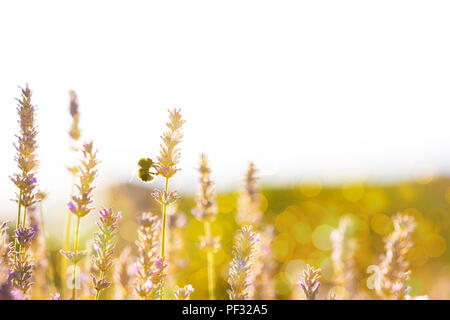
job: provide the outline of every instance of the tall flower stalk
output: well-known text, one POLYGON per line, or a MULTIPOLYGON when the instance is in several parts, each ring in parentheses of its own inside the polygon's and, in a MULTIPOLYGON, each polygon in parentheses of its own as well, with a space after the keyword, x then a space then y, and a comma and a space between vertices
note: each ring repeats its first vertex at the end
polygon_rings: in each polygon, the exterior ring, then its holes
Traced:
POLYGON ((76 186, 77 190, 77 194, 72 196, 72 200, 68 205, 70 212, 77 217, 75 238, 74 241, 74 246, 72 251, 61 250, 61 253, 73 264, 72 283, 72 299, 76 299, 76 265, 86 254, 86 252, 79 252, 80 220, 91 212, 93 209, 91 205, 93 201, 92 199, 93 183, 97 175, 97 164, 98 166, 97 151, 93 151, 93 141, 83 144, 82 152, 83 156, 80 166, 78 167, 79 175, 79 182, 76 186))
POLYGON ((256 175, 258 171, 255 166, 254 163, 250 163, 241 189, 239 193, 238 202, 238 209, 236 215, 236 220, 239 225, 243 226, 247 225, 251 225, 255 226, 261 223, 263 214, 260 209, 261 203, 260 199, 260 194, 258 186, 258 178, 256 175))
POLYGON ((216 192, 214 184, 210 179, 211 171, 208 165, 208 161, 205 154, 201 154, 200 163, 198 170, 200 174, 200 192, 196 199, 196 207, 192 210, 192 214, 201 222, 204 224, 205 235, 201 238, 200 247, 206 251, 207 259, 208 284, 209 300, 215 300, 215 272, 214 255, 220 245, 220 238, 212 236, 211 227, 211 223, 215 220, 217 215, 216 192))
POLYGON ((20 249, 12 252, 13 257, 11 270, 9 276, 9 281, 17 288, 26 296, 31 286, 32 282, 32 274, 34 266, 34 262, 31 260, 31 256, 29 251, 32 240, 35 234, 34 228, 20 227, 15 231, 15 238, 18 244, 20 249))
MULTIPOLYGON (((19 173, 14 174, 11 179, 18 189, 17 197, 15 200, 18 204, 18 208, 16 230, 21 226, 26 227, 26 217, 28 208, 37 202, 35 195, 35 188, 37 183, 36 176, 38 166, 38 162, 36 154, 37 147, 37 143, 36 139, 37 133, 35 122, 35 114, 36 108, 32 105, 31 100, 32 93, 27 84, 25 89, 21 88, 21 98, 17 99, 18 103, 17 111, 19 116, 20 133, 17 135, 18 143, 14 144, 16 151, 15 159, 18 165, 19 173), (21 217, 22 211, 23 207, 23 218, 21 217)), ((16 237, 15 244, 15 250, 18 251, 21 249, 16 237)))
POLYGON ((0 300, 9 300, 13 299, 11 291, 11 284, 8 279, 9 273, 9 263, 10 249, 9 239, 7 231, 8 230, 8 226, 7 222, 0 222, 0 300))
MULTIPOLYGON (((79 108, 77 97, 75 91, 69 91, 69 112, 71 116, 72 120, 71 126, 69 132, 69 136, 71 140, 71 151, 78 152, 78 142, 81 136, 81 132, 79 128, 79 121, 80 117, 79 108)), ((70 243, 71 229, 71 223, 72 213, 69 209, 67 213, 65 236, 63 247, 64 250, 69 250, 70 243)), ((75 185, 78 172, 78 166, 74 165, 67 168, 71 174, 73 179, 72 188, 72 196, 75 190, 75 185)), ((65 263, 63 263, 63 271, 65 271, 65 263)))
POLYGON ((19 120, 20 130, 17 136, 18 142, 14 144, 16 151, 15 159, 18 166, 19 172, 13 175, 11 179, 18 189, 17 197, 15 200, 18 204, 18 210, 16 228, 14 235, 14 243, 11 247, 9 254, 11 257, 11 264, 8 279, 12 286, 18 288, 24 296, 27 294, 31 285, 32 273, 34 266, 29 250, 32 239, 36 232, 33 229, 26 226, 28 209, 37 202, 36 193, 35 189, 37 184, 36 175, 38 167, 38 161, 36 156, 37 144, 36 138, 37 134, 35 123, 35 108, 31 102, 32 93, 27 84, 25 89, 21 88, 21 98, 17 99, 18 103, 17 111, 19 115, 19 120), (21 216, 23 208, 23 217, 21 216))
MULTIPOLYGON (((28 220, 28 225, 32 228, 35 233, 30 246, 31 256, 35 262, 35 266, 33 274, 33 282, 40 284, 33 287, 33 294, 36 294, 37 296, 48 295, 49 291, 49 278, 47 273, 48 269, 48 263, 44 227, 41 211, 37 206, 34 206, 29 209, 28 220)), ((41 199, 40 203, 42 203, 43 195, 40 191, 36 196, 41 199)))
POLYGON ((273 299, 275 295, 275 290, 273 282, 273 278, 275 271, 275 265, 271 250, 271 244, 273 240, 273 227, 269 226, 263 224, 263 212, 261 209, 261 194, 259 189, 257 173, 258 171, 254 163, 250 163, 245 176, 244 182, 239 192, 238 201, 238 205, 236 215, 236 222, 242 227, 246 225, 252 225, 256 232, 260 233, 261 237, 261 241, 257 243, 257 249, 253 257, 251 277, 248 292, 250 298, 261 299, 273 299))
POLYGON ((256 244, 259 240, 259 234, 254 232, 252 226, 246 226, 237 231, 234 239, 233 254, 233 258, 230 264, 228 280, 230 287, 227 291, 229 295, 230 300, 246 300, 250 299, 248 291, 250 285, 249 280, 252 267, 251 265, 251 261, 256 249, 256 244))
POLYGON ((274 227, 271 225, 267 225, 260 230, 261 240, 258 244, 254 260, 253 277, 252 294, 255 299, 271 300, 275 298, 275 289, 273 281, 273 278, 276 272, 277 267, 271 251, 271 245, 273 241, 274 227))
POLYGON ((185 268, 188 264, 188 259, 186 256, 186 252, 183 239, 184 227, 186 226, 187 220, 186 214, 178 209, 176 202, 174 205, 168 208, 168 217, 167 221, 168 225, 167 227, 170 235, 167 240, 166 251, 167 262, 168 266, 167 271, 167 286, 171 288, 175 287, 177 283, 176 277, 178 270, 185 268))
MULTIPOLYGON (((153 191, 152 196, 161 205, 162 215, 161 250, 160 259, 166 265, 165 254, 166 235, 167 225, 167 207, 180 198, 176 191, 169 191, 169 180, 180 170, 177 166, 180 160, 180 150, 178 146, 183 137, 182 127, 185 122, 182 118, 179 109, 169 110, 169 122, 166 123, 168 130, 161 135, 162 140, 160 154, 155 162, 149 158, 143 158, 138 162, 139 168, 139 176, 142 181, 147 182, 153 180, 153 175, 159 175, 164 178, 164 190, 157 189, 153 191), (149 171, 153 168, 155 172, 149 171)), ((163 286, 161 286, 160 300, 163 298, 163 286)))
POLYGON ((0 265, 4 265, 7 266, 8 262, 8 257, 10 249, 9 243, 9 239, 7 231, 8 230, 8 226, 7 222, 0 222, 0 265))
POLYGON ((182 127, 185 122, 181 116, 180 110, 174 109, 169 112, 169 122, 166 123, 168 130, 161 135, 162 141, 160 154, 155 165, 156 172, 165 179, 165 184, 164 191, 159 190, 155 190, 153 196, 162 206, 163 215, 161 241, 161 257, 164 258, 167 211, 167 206, 179 199, 178 194, 174 191, 169 192, 168 188, 169 186, 169 179, 180 170, 177 166, 179 163, 181 154, 178 146, 181 141, 183 136, 182 127))
POLYGON ((339 221, 339 225, 337 229, 333 230, 330 237, 332 242, 332 249, 333 247, 331 258, 333 266, 334 275, 336 284, 346 289, 349 297, 353 294, 353 278, 355 274, 354 267, 354 256, 356 248, 356 242, 353 236, 353 231, 354 227, 352 218, 347 217, 342 217, 339 221))
POLYGON ((165 279, 164 269, 167 267, 166 260, 158 255, 158 239, 161 227, 161 221, 158 217, 154 216, 150 213, 143 213, 141 217, 138 220, 139 227, 138 232, 138 239, 136 243, 138 250, 138 258, 136 266, 137 271, 136 276, 136 284, 135 288, 138 295, 142 300, 156 299, 160 298, 165 279))
POLYGON ((70 98, 69 107, 69 111, 72 118, 72 121, 69 133, 70 138, 72 139, 74 143, 80 139, 81 135, 80 129, 79 126, 79 117, 80 119, 79 107, 76 93, 73 90, 69 92, 69 100, 70 98))
POLYGON ((408 250, 412 247, 412 235, 416 225, 414 217, 399 213, 392 218, 394 228, 393 232, 385 239, 385 252, 380 263, 380 281, 377 287, 377 293, 382 297, 386 299, 397 299, 402 300, 408 298, 409 287, 406 285, 410 275, 409 262, 407 259, 408 250))
POLYGON ((132 276, 130 271, 130 267, 133 263, 132 261, 131 248, 128 246, 123 249, 118 258, 114 264, 114 274, 113 278, 114 282, 115 298, 119 300, 127 299, 130 294, 130 287, 132 280, 132 276))
POLYGON ((95 299, 98 300, 101 291, 111 286, 111 282, 107 281, 106 274, 112 268, 114 248, 118 226, 118 222, 121 217, 121 212, 116 213, 111 209, 103 209, 99 212, 99 216, 96 223, 98 228, 94 237, 94 255, 93 262, 99 273, 98 279, 95 275, 91 275, 93 286, 96 291, 95 299))

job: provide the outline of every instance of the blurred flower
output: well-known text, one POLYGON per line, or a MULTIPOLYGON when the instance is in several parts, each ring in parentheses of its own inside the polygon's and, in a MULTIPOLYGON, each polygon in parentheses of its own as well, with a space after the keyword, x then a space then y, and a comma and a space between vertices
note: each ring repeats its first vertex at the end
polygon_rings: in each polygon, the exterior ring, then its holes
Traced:
POLYGON ((257 181, 258 179, 256 176, 257 170, 254 164, 250 163, 243 185, 239 193, 238 202, 238 209, 236 215, 236 220, 241 226, 250 225, 257 226, 261 223, 262 217, 260 198, 257 181))
POLYGON ((200 192, 196 198, 196 207, 191 212, 198 220, 204 224, 205 235, 200 237, 200 248, 205 249, 207 256, 208 287, 210 300, 215 300, 215 270, 214 255, 220 246, 220 237, 212 237, 211 224, 217 217, 216 192, 215 187, 210 177, 211 169, 209 168, 207 158, 205 154, 201 154, 200 159, 200 164, 198 170, 200 174, 200 192))
POLYGON ((193 285, 188 284, 182 288, 177 287, 174 293, 176 301, 177 300, 190 300, 190 296, 194 289, 192 286, 193 285))
POLYGON ((406 284, 409 278, 410 273, 409 266, 409 262, 407 259, 407 254, 412 245, 412 235, 416 224, 413 217, 399 213, 392 218, 394 226, 394 230, 385 240, 385 253, 380 263, 380 284, 378 287, 377 293, 382 297, 389 299, 405 299, 409 292, 409 288, 406 284))
POLYGON ((275 298, 275 290, 273 280, 276 271, 276 267, 270 247, 273 241, 274 226, 269 225, 264 227, 260 234, 258 234, 257 245, 257 249, 254 256, 252 274, 253 276, 251 290, 255 299, 266 299, 270 300, 275 298))
POLYGON ((315 300, 320 287, 320 281, 319 283, 321 269, 317 269, 307 264, 306 268, 303 272, 301 280, 297 283, 302 287, 304 293, 307 300, 315 300))
POLYGON ((50 300, 62 300, 60 293, 56 292, 54 295, 52 293, 51 298, 50 300))
MULTIPOLYGON (((332 243, 332 247, 333 249, 331 258, 333 263, 333 269, 337 285, 347 287, 351 286, 354 275, 354 254, 356 247, 356 243, 353 237, 353 221, 348 217, 342 217, 339 221, 339 227, 333 231, 330 236, 332 243)), ((354 290, 350 290, 351 293, 354 290)))
POLYGON ((69 95, 70 99, 70 103, 69 110, 70 114, 72 117, 72 122, 71 127, 69 132, 69 136, 75 141, 79 139, 81 135, 79 127, 79 119, 80 115, 79 112, 79 108, 77 98, 75 91, 70 91, 69 95))
POLYGON ((250 259, 255 252, 255 245, 259 238, 258 234, 253 231, 252 226, 246 226, 238 230, 234 239, 233 254, 233 258, 230 264, 228 280, 230 287, 227 291, 231 300, 246 300, 250 299, 248 292, 249 280, 251 269, 250 259))
POLYGON ((59 252, 65 257, 73 264, 77 264, 79 262, 85 257, 87 256, 87 252, 85 251, 79 251, 75 252, 69 251, 60 250, 59 252))
POLYGON ((99 273, 99 278, 92 274, 90 275, 92 280, 93 286, 96 291, 96 299, 99 298, 100 291, 109 287, 111 283, 106 280, 106 274, 112 267, 116 234, 118 226, 118 222, 121 217, 121 212, 116 213, 111 209, 103 209, 99 211, 99 216, 96 223, 98 228, 94 235, 94 253, 93 262, 99 273))
POLYGON ((176 191, 172 191, 166 192, 167 191, 154 190, 152 193, 152 197, 159 203, 162 205, 169 205, 173 203, 177 200, 182 199, 176 191))
POLYGON ((122 251, 119 257, 114 265, 114 283, 116 299, 125 299, 129 296, 130 292, 130 287, 133 276, 130 271, 130 267, 133 263, 132 264, 131 248, 127 245, 122 251))
POLYGON ((199 236, 199 248, 206 250, 212 250, 213 253, 216 253, 221 246, 221 240, 220 236, 214 237, 199 236))
POLYGON ((211 170, 208 165, 208 161, 205 154, 201 154, 200 159, 200 164, 198 170, 200 174, 200 192, 196 199, 196 207, 192 210, 192 214, 200 221, 210 221, 214 220, 217 214, 216 195, 215 187, 213 182, 210 178, 211 170))
POLYGON ((8 232, 7 234, 8 226, 7 222, 1 222, 0 225, 0 265, 6 265, 8 261, 8 254, 10 250, 8 232))

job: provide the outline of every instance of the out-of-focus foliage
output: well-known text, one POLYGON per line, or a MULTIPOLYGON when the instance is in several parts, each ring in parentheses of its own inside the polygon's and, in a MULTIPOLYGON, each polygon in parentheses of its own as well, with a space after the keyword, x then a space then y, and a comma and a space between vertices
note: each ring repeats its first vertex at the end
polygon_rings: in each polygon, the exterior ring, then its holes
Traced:
MULTIPOLYGON (((375 293, 367 288, 367 284, 372 274, 366 272, 369 266, 378 264, 383 250, 383 238, 391 232, 393 227, 390 217, 400 211, 413 216, 418 224, 413 235, 413 246, 408 254, 412 272, 409 283, 412 296, 427 294, 433 299, 450 299, 450 253, 446 246, 450 240, 450 178, 401 183, 383 186, 358 182, 351 182, 333 186, 323 186, 318 180, 293 184, 288 187, 262 187, 262 208, 264 212, 264 222, 275 226, 275 237, 270 248, 278 266, 274 281, 277 299, 304 299, 298 282, 306 264, 322 268, 321 277, 322 284, 318 298, 327 298, 329 292, 337 293, 341 297, 348 295, 343 287, 336 286, 331 258, 332 245, 330 234, 336 228, 341 217, 346 216, 353 221, 352 235, 356 238, 355 267, 356 294, 351 298, 376 298, 375 293)), ((204 233, 203 225, 191 215, 191 209, 195 206, 194 197, 185 195, 176 209, 170 211, 174 215, 183 213, 186 219, 176 233, 169 232, 169 238, 173 234, 179 235, 176 248, 170 251, 169 259, 177 262, 173 277, 169 282, 172 287, 190 284, 196 289, 191 295, 191 299, 205 299, 208 295, 206 256, 203 250, 198 250, 199 236, 204 233)), ((151 197, 149 188, 128 184, 110 188, 110 201, 117 210, 122 210, 123 216, 119 231, 119 250, 128 245, 134 246, 137 233, 136 216, 145 211, 160 214, 158 207, 151 197)), ((212 227, 213 236, 221 236, 222 245, 215 256, 217 278, 217 299, 228 299, 226 278, 231 255, 233 236, 238 227, 235 220, 237 193, 221 193, 217 200, 219 213, 212 227)))

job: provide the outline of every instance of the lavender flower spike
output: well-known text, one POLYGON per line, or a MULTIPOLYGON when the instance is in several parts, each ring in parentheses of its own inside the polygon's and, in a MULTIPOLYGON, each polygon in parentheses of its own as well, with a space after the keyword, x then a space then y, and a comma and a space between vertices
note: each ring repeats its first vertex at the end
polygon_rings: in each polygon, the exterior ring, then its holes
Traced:
POLYGON ((28 247, 31 243, 31 241, 33 238, 35 234, 35 230, 33 228, 29 228, 19 227, 15 232, 15 237, 20 246, 24 247, 28 247))
POLYGON ((251 268, 251 259, 255 252, 256 248, 256 244, 259 240, 259 235, 253 232, 252 226, 246 226, 237 231, 234 241, 233 254, 233 258, 230 264, 228 282, 231 287, 227 291, 231 300, 247 300, 250 298, 248 293, 251 268))
POLYGON ((196 207, 192 210, 192 214, 201 222, 203 222, 205 232, 204 236, 200 236, 200 248, 206 250, 207 260, 208 282, 209 300, 215 300, 215 295, 216 279, 215 272, 214 255, 220 246, 220 237, 213 237, 212 235, 211 224, 216 218, 218 211, 216 201, 216 191, 214 183, 210 178, 211 170, 208 164, 207 156, 205 154, 201 154, 200 159, 200 164, 198 168, 200 175, 200 191, 196 199, 196 207))
MULTIPOLYGON (((165 254, 165 246, 167 219, 167 207, 177 201, 180 197, 176 191, 169 191, 169 180, 174 174, 180 170, 177 166, 180 160, 180 152, 179 145, 183 137, 182 128, 185 122, 182 118, 180 110, 174 109, 169 111, 169 122, 166 123, 168 130, 161 135, 162 140, 160 152, 155 163, 149 158, 143 158, 138 162, 139 168, 139 176, 142 181, 147 182, 151 181, 154 175, 158 175, 163 177, 165 181, 163 190, 156 190, 151 194, 161 206, 162 210, 161 254, 160 255, 163 268, 159 268, 157 272, 153 274, 153 278, 158 277, 162 283, 156 283, 154 278, 152 282, 153 287, 159 287, 160 291, 158 295, 162 300, 164 286, 162 281, 165 277, 163 273, 166 265, 165 254), (156 172, 150 171, 153 168, 156 172), (156 275, 161 273, 160 277, 156 275)), ((139 295, 143 298, 148 299, 150 291, 146 290, 144 284, 148 279, 144 279, 150 275, 145 275, 138 283, 137 290, 139 295)), ((147 269, 146 273, 150 272, 147 269)), ((145 264, 147 262, 141 261, 145 264)))
POLYGON ((11 179, 18 189, 16 201, 18 205, 15 240, 14 246, 11 251, 12 260, 11 271, 9 278, 12 284, 18 288, 25 296, 31 285, 32 272, 34 265, 30 258, 29 249, 29 241, 34 235, 26 228, 26 221, 27 209, 37 202, 35 189, 37 184, 36 175, 39 163, 36 156, 37 144, 36 138, 37 132, 35 121, 35 108, 31 102, 32 93, 27 84, 25 89, 21 88, 21 98, 17 99, 18 103, 17 111, 19 116, 20 133, 17 135, 18 143, 14 145, 16 152, 15 160, 18 166, 19 172, 13 175, 11 179), (21 249, 21 244, 26 245, 26 248, 21 249), (23 208, 23 220, 20 216, 23 208))
POLYGON ((135 290, 139 297, 146 300, 151 299, 159 299, 161 294, 161 289, 164 284, 165 277, 164 270, 167 265, 163 259, 164 258, 159 257, 157 252, 159 244, 158 241, 160 234, 161 223, 159 218, 149 213, 143 213, 141 217, 138 220, 139 225, 138 234, 138 239, 136 243, 138 250, 138 254, 136 280, 135 290))
POLYGON ((409 288, 407 284, 410 275, 409 262, 407 258, 408 251, 412 246, 412 235, 416 225, 414 217, 399 213, 392 218, 394 229, 392 233, 385 239, 385 252, 379 266, 381 271, 380 286, 377 292, 382 298, 389 299, 396 299, 403 300, 409 297, 409 288))
MULTIPOLYGON (((19 173, 13 175, 12 180, 19 190, 17 196, 17 200, 19 207, 27 208, 31 206, 36 202, 35 193, 36 180, 35 176, 39 164, 36 156, 37 144, 36 138, 37 134, 35 123, 35 112, 36 108, 31 104, 31 99, 32 93, 27 84, 25 89, 21 88, 21 99, 17 99, 18 103, 17 111, 19 115, 20 133, 17 135, 18 143, 14 145, 17 152, 15 159, 18 165, 19 173)), ((20 223, 20 208, 19 209, 18 223, 18 227, 20 223)))
MULTIPOLYGON (((83 157, 80 166, 78 167, 79 179, 79 183, 75 185, 78 193, 72 196, 72 201, 68 204, 70 212, 76 216, 77 216, 77 219, 74 246, 72 253, 67 250, 61 250, 60 252, 73 263, 72 284, 72 299, 75 300, 76 292, 75 280, 76 278, 76 263, 83 257, 79 255, 78 251, 80 227, 80 219, 90 213, 93 209, 91 205, 93 201, 92 196, 92 191, 94 190, 93 183, 97 175, 97 171, 96 167, 99 162, 97 158, 97 151, 94 151, 93 142, 91 141, 84 144, 82 150, 83 157)), ((67 236, 70 232, 65 232, 67 236)))
POLYGON ((116 234, 118 227, 118 222, 121 217, 121 212, 116 213, 111 209, 103 209, 99 212, 99 216, 96 222, 98 229, 95 233, 94 244, 94 256, 93 261, 95 266, 99 273, 98 277, 91 275, 93 286, 96 291, 96 300, 98 300, 101 291, 109 287, 111 283, 106 280, 106 274, 112 267, 116 234))
POLYGON ((297 283, 300 285, 304 292, 307 301, 308 300, 315 300, 319 290, 320 286, 320 281, 319 283, 321 269, 317 269, 309 265, 307 265, 305 270, 303 272, 301 280, 297 283))

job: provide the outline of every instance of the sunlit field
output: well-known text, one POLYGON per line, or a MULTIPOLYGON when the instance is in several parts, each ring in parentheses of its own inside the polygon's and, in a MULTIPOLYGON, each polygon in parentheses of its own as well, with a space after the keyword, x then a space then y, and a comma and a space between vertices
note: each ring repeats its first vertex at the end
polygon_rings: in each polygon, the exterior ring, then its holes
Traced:
POLYGON ((340 0, 303 1, 299 0, 166 0, 90 1, 68 0, 17 0, 0 2, 0 300, 7 300, 5 310, 12 309, 10 300, 41 300, 53 310, 68 304, 106 304, 129 310, 127 305, 162 308, 167 317, 211 316, 217 318, 251 314, 268 318, 290 306, 303 313, 302 305, 316 309, 316 303, 336 306, 371 305, 368 309, 385 312, 381 304, 415 306, 431 302, 409 302, 413 300, 450 300, 450 41, 450 2, 442 0, 340 0))
POLYGON ((37 178, 39 163, 37 156, 39 137, 31 90, 27 85, 19 90, 17 114, 19 122, 15 143, 17 169, 11 176, 11 187, 16 189, 17 218, 0 224, 0 298, 5 299, 226 299, 239 300, 262 299, 450 299, 450 258, 447 246, 450 237, 450 179, 431 174, 409 181, 380 184, 366 181, 350 181, 333 185, 324 184, 319 180, 307 179, 281 186, 262 185, 257 162, 246 163, 248 169, 237 178, 240 188, 226 192, 216 192, 213 167, 209 164, 208 155, 198 152, 198 180, 191 182, 191 193, 182 194, 171 185, 174 176, 184 175, 178 166, 183 152, 183 129, 190 124, 179 109, 169 109, 166 129, 160 136, 159 154, 145 154, 129 166, 136 171, 136 181, 108 187, 106 195, 108 207, 96 207, 96 181, 102 173, 97 167, 101 160, 101 146, 91 140, 83 141, 79 125, 80 113, 76 92, 70 92, 68 107, 72 122, 67 126, 74 160, 67 168, 73 179, 72 194, 67 194, 67 205, 62 211, 66 217, 64 225, 56 225, 44 217, 49 195, 39 189, 37 178))

